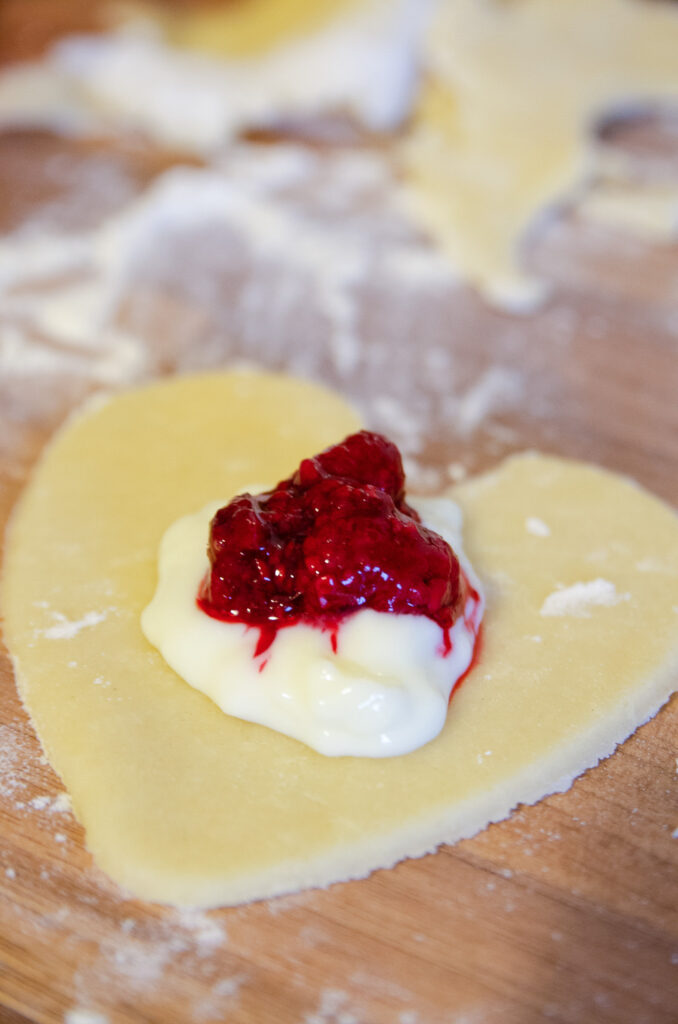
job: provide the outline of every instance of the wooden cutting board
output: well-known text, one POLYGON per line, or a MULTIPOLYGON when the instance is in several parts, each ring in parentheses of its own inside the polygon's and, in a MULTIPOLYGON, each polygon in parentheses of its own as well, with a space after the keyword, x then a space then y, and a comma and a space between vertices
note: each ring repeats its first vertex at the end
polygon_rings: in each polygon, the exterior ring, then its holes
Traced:
MULTIPOLYGON (((578 780, 570 791, 517 813, 473 839, 356 882, 209 914, 180 912, 127 899, 96 870, 84 848, 82 830, 56 797, 62 788, 42 755, 17 697, 9 662, 0 661, 0 1022, 54 1024, 74 1010, 90 1011, 89 1024, 177 1024, 225 1021, 249 1024, 525 1024, 545 1020, 576 1024, 674 1024, 678 1019, 678 838, 678 698, 605 762, 578 780)), ((365 371, 340 384, 349 397, 364 403, 371 391, 396 389, 420 403, 427 386, 417 370, 442 343, 453 359, 454 386, 470 403, 474 385, 496 371, 523 384, 512 399, 459 431, 433 430, 420 457, 438 484, 452 463, 477 472, 510 451, 533 447, 587 459, 630 474, 669 502, 678 505, 678 247, 645 244, 619 233, 583 224, 573 215, 543 227, 527 256, 553 282, 555 291, 544 309, 519 319, 488 310, 470 291, 452 285, 411 305, 375 287, 363 297, 365 371), (392 338, 393 358, 383 361, 383 337, 392 338)), ((88 175, 117 169, 134 193, 177 158, 130 140, 67 141, 41 132, 0 134, 0 232, 8 232, 57 197, 78 215, 79 191, 88 175), (55 159, 78 173, 49 178, 55 159)), ((0 379, 0 520, 3 525, 41 447, 70 409, 98 386, 82 368, 56 375, 29 369, 0 379)), ((199 333, 191 354, 160 337, 158 324, 199 316, 187 297, 156 281, 137 288, 128 316, 137 327, 141 299, 154 310, 146 377, 246 357, 275 366, 299 365, 294 341, 253 351, 245 335, 199 333)), ((640 123, 618 131, 613 143, 663 161, 665 173, 678 181, 678 138, 672 121, 640 123)), ((9 5, 22 32, 2 40, 6 54, 30 47, 30 25, 9 5)), ((309 372, 337 386, 340 382, 329 360, 319 357, 309 372)), ((230 277, 223 286, 225 307, 239 283, 230 277)), ((441 400, 431 384, 431 407, 441 400)))

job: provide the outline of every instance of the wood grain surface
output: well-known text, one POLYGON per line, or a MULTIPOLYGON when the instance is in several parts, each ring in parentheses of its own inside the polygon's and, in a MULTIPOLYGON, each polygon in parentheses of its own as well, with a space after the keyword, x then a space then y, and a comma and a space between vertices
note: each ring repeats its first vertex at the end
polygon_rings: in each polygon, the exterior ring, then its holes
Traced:
MULTIPOLYGON (((610 758, 578 780, 570 791, 523 809, 473 839, 356 882, 208 914, 188 914, 127 899, 92 865, 76 820, 51 803, 62 787, 44 759, 16 694, 10 663, 3 656, 0 666, 0 1019, 3 1024, 55 1024, 77 1009, 101 1014, 88 1024, 177 1024, 222 1021, 253 1024, 526 1024, 546 1020, 570 1024, 674 1024, 678 1019, 677 761, 678 699, 674 699, 610 758)), ((433 471, 458 461, 474 473, 511 451, 531 447, 581 457, 630 474, 672 504, 678 505, 678 246, 654 245, 583 222, 571 212, 535 232, 526 259, 552 282, 555 292, 543 308, 523 318, 490 311, 469 290, 456 286, 419 302, 416 319, 400 297, 368 289, 362 309, 367 339, 393 334, 394 358, 342 386, 359 403, 378 379, 385 392, 411 374, 413 390, 418 365, 442 342, 453 356, 456 379, 471 383, 496 366, 525 383, 519 399, 490 414, 466 433, 432 432, 421 456, 433 471)), ((18 130, 0 135, 0 234, 5 235, 55 199, 85 224, 90 207, 77 199, 90 167, 118 170, 137 191, 178 158, 132 139, 70 140, 42 132, 18 130), (55 156, 79 173, 55 186, 44 170, 55 156)), ((4 524, 40 450, 57 425, 96 385, 86 373, 51 375, 30 371, 0 380, 0 523, 4 524)), ((44 3, 9 0, 1 51, 5 58, 34 52, 52 33, 89 20, 88 4, 51 4, 53 26, 44 3), (43 11, 32 30, 27 12, 43 11)), ((605 141, 662 166, 665 177, 678 182, 678 123, 669 117, 610 128, 605 141)), ((274 366, 294 365, 294 350, 249 351, 247 338, 225 338, 206 365, 222 365, 244 356, 274 366)), ((158 324, 195 315, 190 298, 156 282, 142 285, 158 324)), ((186 368, 186 353, 153 335, 147 343, 149 377, 186 368)), ((320 359, 313 374, 337 385, 336 373, 320 359)))

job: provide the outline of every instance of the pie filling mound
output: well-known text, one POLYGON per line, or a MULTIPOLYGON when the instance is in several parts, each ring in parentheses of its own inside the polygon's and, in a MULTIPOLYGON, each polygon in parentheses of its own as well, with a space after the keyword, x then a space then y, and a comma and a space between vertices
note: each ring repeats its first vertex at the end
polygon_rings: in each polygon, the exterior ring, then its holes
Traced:
POLYGON ((394 444, 381 435, 363 430, 312 458, 304 459, 293 476, 280 482, 275 489, 255 496, 245 493, 218 510, 211 523, 208 552, 211 567, 201 587, 198 602, 203 611, 218 619, 246 623, 261 630, 256 655, 267 651, 280 628, 302 622, 332 631, 334 649, 340 620, 362 608, 391 613, 425 615, 442 627, 445 654, 450 652, 450 629, 462 611, 468 594, 477 602, 479 596, 463 576, 456 554, 442 536, 424 526, 418 513, 405 500, 405 477, 400 453, 394 444))
POLYGON ((471 567, 460 565, 460 516, 454 505, 446 499, 426 500, 428 522, 405 498, 405 476, 399 449, 382 435, 363 430, 301 462, 295 473, 261 494, 243 493, 213 511, 206 530, 206 510, 171 526, 161 546, 158 591, 141 619, 147 637, 186 681, 209 695, 226 713, 268 725, 330 755, 387 756, 406 753, 436 737, 444 724, 451 691, 472 663, 484 604, 471 567), (203 539, 208 538, 206 564, 203 539))

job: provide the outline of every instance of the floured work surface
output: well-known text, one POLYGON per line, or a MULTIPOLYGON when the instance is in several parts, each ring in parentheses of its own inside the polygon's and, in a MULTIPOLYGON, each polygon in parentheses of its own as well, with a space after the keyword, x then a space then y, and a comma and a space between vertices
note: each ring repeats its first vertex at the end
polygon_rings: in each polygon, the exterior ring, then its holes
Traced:
MULTIPOLYGON (((407 438, 419 487, 436 489, 462 474, 488 468, 507 452, 532 447, 594 461, 630 474, 673 505, 678 502, 675 402, 677 257, 673 247, 649 245, 624 232, 563 217, 535 237, 527 256, 556 287, 552 301, 532 315, 518 320, 488 312, 380 202, 386 187, 370 155, 237 147, 222 158, 230 180, 258 187, 259 238, 280 239, 274 253, 258 250, 252 216, 225 212, 212 223, 167 225, 147 216, 140 238, 146 246, 109 292, 97 291, 92 273, 110 254, 96 233, 115 204, 122 209, 161 168, 166 155, 136 144, 115 148, 18 133, 2 136, 4 195, 19 188, 28 200, 21 224, 50 224, 52 243, 29 253, 29 240, 7 239, 14 222, 2 206, 2 254, 24 278, 3 294, 0 430, 3 519, 43 442, 63 416, 87 394, 178 369, 193 369, 243 359, 316 376, 357 402, 373 426, 407 438), (49 256, 69 257, 72 276, 50 286, 49 256), (324 251, 313 228, 318 224, 342 228, 324 251)), ((2 871, 2 1001, 32 1021, 63 1021, 66 1010, 89 1009, 116 1021, 304 1020, 437 1023, 456 1018, 509 1022, 594 1020, 672 1022, 676 1000, 676 763, 676 701, 568 793, 549 799, 466 843, 359 882, 211 914, 179 914, 124 900, 92 865, 23 715, 6 661, 2 673, 2 871)), ((676 178, 675 134, 668 122, 640 124, 605 140, 663 179, 676 178)))

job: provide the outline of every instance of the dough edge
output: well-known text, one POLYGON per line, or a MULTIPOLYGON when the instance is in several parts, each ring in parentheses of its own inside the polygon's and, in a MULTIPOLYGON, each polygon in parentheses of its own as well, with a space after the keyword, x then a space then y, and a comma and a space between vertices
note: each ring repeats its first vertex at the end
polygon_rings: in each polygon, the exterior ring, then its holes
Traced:
POLYGON ((622 743, 657 714, 670 699, 675 689, 678 664, 678 653, 648 683, 636 700, 621 707, 617 714, 601 721, 584 736, 562 745, 549 757, 535 763, 490 792, 468 800, 448 813, 443 812, 369 841, 336 847, 331 853, 306 861, 299 859, 282 863, 275 869, 225 882, 184 877, 172 881, 173 899, 167 900, 167 877, 159 883, 154 875, 132 869, 122 878, 116 864, 115 874, 107 867, 105 850, 87 846, 97 865, 131 893, 143 891, 147 900, 198 909, 211 909, 242 904, 368 877, 375 871, 391 869, 401 861, 433 854, 441 847, 474 837, 490 825, 507 819, 519 805, 534 805, 551 795, 567 791, 580 776, 611 756, 622 743))

